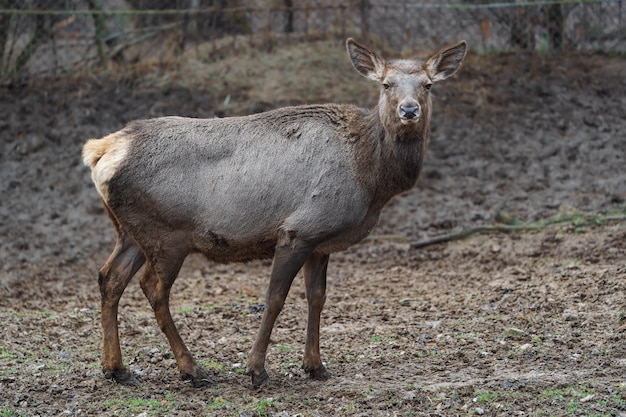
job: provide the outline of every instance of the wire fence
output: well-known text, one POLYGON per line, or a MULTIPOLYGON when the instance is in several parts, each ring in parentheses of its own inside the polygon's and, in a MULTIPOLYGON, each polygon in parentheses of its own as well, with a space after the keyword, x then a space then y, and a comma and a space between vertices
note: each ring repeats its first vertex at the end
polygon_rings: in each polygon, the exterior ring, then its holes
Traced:
POLYGON ((255 48, 271 49, 289 43, 327 39, 343 39, 349 36, 377 42, 402 52, 434 48, 459 39, 466 39, 473 49, 482 52, 520 50, 529 50, 544 53, 603 50, 620 53, 626 51, 625 9, 622 0, 586 1, 521 1, 497 2, 486 0, 449 0, 437 2, 394 0, 151 0, 0 0, 0 84, 27 80, 42 74, 55 74, 96 67, 106 62, 129 64, 149 60, 169 59, 201 44, 213 44, 216 57, 229 53, 229 39, 245 42, 255 48))

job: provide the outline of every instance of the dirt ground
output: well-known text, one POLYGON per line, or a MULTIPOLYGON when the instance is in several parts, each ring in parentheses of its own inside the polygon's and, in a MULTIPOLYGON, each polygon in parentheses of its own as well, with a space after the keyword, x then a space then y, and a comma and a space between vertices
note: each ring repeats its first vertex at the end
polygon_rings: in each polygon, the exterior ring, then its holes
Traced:
POLYGON ((266 261, 227 265, 213 264, 196 255, 189 257, 173 289, 172 310, 184 341, 217 382, 208 388, 196 389, 179 379, 174 360, 135 278, 122 299, 119 318, 124 360, 143 383, 134 389, 105 380, 100 369, 99 295, 96 272, 113 248, 114 236, 80 156, 82 142, 120 128, 127 120, 170 114, 213 117, 216 111, 205 104, 215 99, 211 86, 152 88, 137 83, 95 77, 49 80, 0 91, 0 416, 201 416, 357 416, 548 415, 626 416, 626 221, 626 57, 600 55, 502 55, 472 56, 454 80, 435 86, 433 136, 422 177, 414 190, 391 201, 370 239, 330 258, 327 305, 322 318, 322 356, 334 377, 324 382, 307 380, 300 368, 307 312, 302 279, 297 278, 272 336, 267 365, 273 385, 255 391, 242 371, 261 317, 270 264, 266 261), (478 235, 458 241, 414 249, 409 242, 495 222, 497 212, 528 223, 550 219, 557 223, 533 232, 478 235))

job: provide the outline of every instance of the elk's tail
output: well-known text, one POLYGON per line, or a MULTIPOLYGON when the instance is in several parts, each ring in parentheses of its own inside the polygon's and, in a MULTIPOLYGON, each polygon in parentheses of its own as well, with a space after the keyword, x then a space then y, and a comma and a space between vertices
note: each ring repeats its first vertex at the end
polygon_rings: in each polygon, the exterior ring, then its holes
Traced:
POLYGON ((110 135, 101 139, 89 139, 85 144, 83 148, 82 155, 84 164, 93 170, 99 161, 107 151, 111 144, 112 140, 111 135, 110 135))
POLYGON ((93 180, 100 196, 106 201, 108 200, 108 182, 112 178, 126 158, 127 153, 130 142, 130 138, 122 131, 111 134, 101 139, 90 139, 84 144, 82 155, 84 164, 91 168, 93 180))

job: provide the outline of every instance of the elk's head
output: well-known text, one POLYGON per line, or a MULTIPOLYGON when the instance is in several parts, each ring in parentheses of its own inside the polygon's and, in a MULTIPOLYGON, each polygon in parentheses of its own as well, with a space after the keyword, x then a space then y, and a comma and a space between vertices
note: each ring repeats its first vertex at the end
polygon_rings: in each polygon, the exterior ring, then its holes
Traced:
POLYGON ((430 117, 431 105, 430 90, 434 82, 443 80, 453 75, 459 68, 466 54, 467 45, 464 40, 452 46, 441 49, 424 62, 413 60, 397 60, 385 61, 379 55, 349 38, 346 43, 348 53, 354 67, 360 74, 381 84, 381 90, 378 108, 381 120, 386 129, 396 131, 413 126, 427 127, 430 117))

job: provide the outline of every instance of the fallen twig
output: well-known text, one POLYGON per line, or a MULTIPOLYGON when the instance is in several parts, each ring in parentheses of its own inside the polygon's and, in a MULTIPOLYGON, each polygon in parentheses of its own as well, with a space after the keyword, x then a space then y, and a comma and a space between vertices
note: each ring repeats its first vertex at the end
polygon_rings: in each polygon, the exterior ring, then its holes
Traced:
POLYGON ((414 240, 410 242, 411 248, 419 248, 435 244, 459 240, 469 237, 476 234, 484 234, 498 232, 514 232, 534 230, 538 230, 546 227, 547 226, 531 224, 533 225, 497 225, 481 226, 463 230, 459 232, 444 235, 424 240, 414 240))
POLYGON ((419 248, 440 243, 449 242, 464 239, 477 234, 484 234, 502 232, 506 233, 526 231, 541 230, 549 227, 571 223, 577 227, 583 227, 592 224, 598 224, 610 221, 626 221, 626 214, 596 215, 582 215, 577 213, 549 219, 541 222, 525 224, 513 224, 491 225, 481 226, 463 230, 457 232, 423 240, 413 240, 409 243, 411 248, 419 248))

